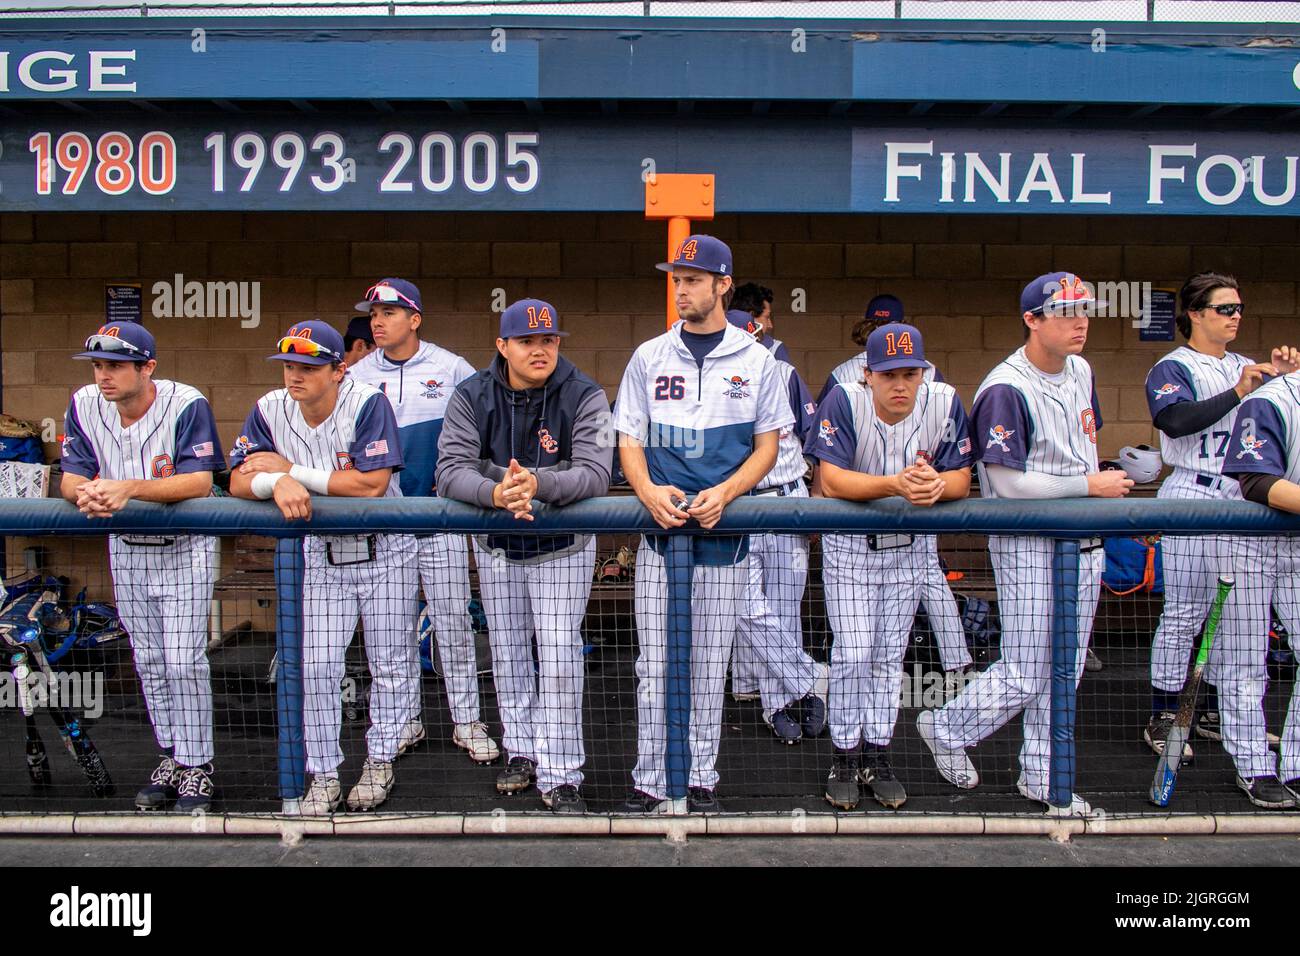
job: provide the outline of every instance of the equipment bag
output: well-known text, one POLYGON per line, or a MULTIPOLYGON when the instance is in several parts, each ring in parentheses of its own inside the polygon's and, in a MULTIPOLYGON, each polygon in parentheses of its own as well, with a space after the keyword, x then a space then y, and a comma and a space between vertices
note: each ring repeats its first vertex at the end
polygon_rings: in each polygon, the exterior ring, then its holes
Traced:
POLYGON ((1121 596, 1142 592, 1163 594, 1162 560, 1159 534, 1149 536, 1108 538, 1104 540, 1105 560, 1102 583, 1111 593, 1121 596))

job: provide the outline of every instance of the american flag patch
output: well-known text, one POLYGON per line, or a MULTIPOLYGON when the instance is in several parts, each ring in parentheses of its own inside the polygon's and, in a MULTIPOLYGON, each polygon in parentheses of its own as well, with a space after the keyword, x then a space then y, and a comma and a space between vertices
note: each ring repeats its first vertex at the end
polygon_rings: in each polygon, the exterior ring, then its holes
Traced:
POLYGON ((966 454, 971 452, 972 448, 971 440, 968 438, 964 438, 958 442, 957 449, 959 454, 966 454))
POLYGON ((365 456, 368 457, 387 455, 389 451, 386 439, 382 439, 368 443, 365 447, 365 456))
POLYGON ((192 452, 197 457, 208 457, 214 455, 214 445, 212 441, 208 441, 192 446, 192 452))
POLYGON ((814 402, 808 402, 810 403, 805 403, 803 407, 805 412, 810 415, 816 414, 817 407, 814 402))

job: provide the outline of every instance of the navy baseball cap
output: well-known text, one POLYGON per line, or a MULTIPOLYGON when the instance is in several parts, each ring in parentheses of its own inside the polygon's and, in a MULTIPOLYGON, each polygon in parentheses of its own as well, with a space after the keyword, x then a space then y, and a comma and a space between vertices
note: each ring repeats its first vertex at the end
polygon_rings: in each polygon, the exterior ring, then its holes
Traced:
POLYGON ((1106 304, 1097 300, 1092 286, 1072 273, 1062 271, 1045 274, 1033 280, 1023 288, 1020 300, 1021 313, 1029 313, 1035 315, 1051 314, 1053 308, 1078 305, 1097 307, 1106 304))
POLYGON ((419 289, 412 283, 399 278, 386 278, 381 280, 367 290, 364 299, 356 304, 355 309, 368 315, 372 304, 380 303, 401 306, 423 314, 422 305, 419 289))
POLYGON ((729 323, 739 328, 752 336, 757 337, 762 334, 762 327, 756 318, 746 311, 733 309, 726 311, 726 318, 729 323))
POLYGON ((500 322, 499 337, 503 339, 536 335, 554 335, 563 337, 569 334, 559 329, 559 316, 557 310, 551 304, 539 299, 524 299, 511 304, 502 314, 500 322))
POLYGON ((904 321, 904 312, 902 302, 893 295, 883 294, 875 297, 868 303, 864 315, 866 319, 880 323, 900 323, 904 321))
POLYGON ((696 234, 687 237, 678 247, 670 261, 657 264, 656 268, 669 273, 676 267, 689 267, 720 275, 733 275, 733 260, 730 248, 722 241, 714 237, 701 234, 696 234))
POLYGON ((364 340, 373 345, 375 344, 369 316, 358 316, 351 319, 344 334, 345 338, 349 338, 364 340))
POLYGON ((327 323, 320 321, 309 321, 300 323, 290 328, 277 344, 277 353, 267 359, 318 366, 345 361, 345 347, 341 334, 327 323))
POLYGON ((130 321, 102 325, 96 333, 86 338, 83 347, 86 351, 73 355, 74 359, 85 360, 102 359, 112 361, 128 361, 145 363, 157 357, 155 339, 143 326, 130 321))
POLYGON ((879 327, 872 331, 867 340, 867 369, 873 372, 887 371, 892 369, 925 367, 928 363, 925 359, 921 333, 916 327, 902 323, 891 323, 879 327))

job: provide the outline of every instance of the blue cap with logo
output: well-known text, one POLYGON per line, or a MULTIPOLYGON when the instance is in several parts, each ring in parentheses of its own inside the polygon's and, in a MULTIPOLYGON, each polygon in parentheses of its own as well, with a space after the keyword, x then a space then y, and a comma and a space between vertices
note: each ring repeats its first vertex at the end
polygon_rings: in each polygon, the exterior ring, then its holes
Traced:
POLYGON ((904 321, 904 312, 902 303, 897 297, 887 294, 875 296, 866 307, 864 318, 879 323, 900 323, 904 321))
POLYGON ((757 337, 762 334, 762 327, 758 320, 747 311, 733 309, 726 311, 726 319, 732 325, 753 336, 757 337))
POLYGON ((154 337, 143 326, 131 321, 105 324, 85 340, 83 347, 85 351, 74 355, 73 359, 86 360, 102 359, 112 361, 127 361, 146 363, 156 357, 156 346, 154 337))
POLYGON ((554 306, 542 300, 536 299, 524 299, 513 303, 502 313, 499 330, 499 337, 503 339, 536 335, 554 335, 563 337, 569 334, 559 329, 559 314, 554 306))
POLYGON ((687 237, 678 247, 670 261, 657 264, 656 269, 670 273, 675 267, 688 267, 720 275, 733 275, 733 261, 731 249, 722 241, 714 237, 701 234, 696 234, 687 237))
POLYGON ((345 361, 345 348, 342 335, 330 325, 322 321, 306 321, 291 327, 277 343, 277 352, 267 359, 317 366, 345 361))
POLYGON ((1035 315, 1052 314, 1054 309, 1083 305, 1092 308, 1106 304, 1096 300, 1092 286, 1073 273, 1065 272, 1055 272, 1039 276, 1024 287, 1020 300, 1021 313, 1029 313, 1035 315))
POLYGON ((399 306, 423 313, 422 304, 419 290, 412 282, 398 278, 386 278, 381 280, 367 290, 364 299, 356 304, 356 311, 368 314, 373 304, 389 304, 399 306))
POLYGON ((349 337, 355 339, 363 340, 374 346, 375 342, 369 316, 358 316, 351 319, 344 334, 345 339, 349 337))
POLYGON ((902 323, 891 323, 879 327, 872 331, 867 340, 867 369, 873 372, 887 371, 892 369, 924 367, 928 364, 924 356, 923 343, 920 331, 916 327, 902 323))

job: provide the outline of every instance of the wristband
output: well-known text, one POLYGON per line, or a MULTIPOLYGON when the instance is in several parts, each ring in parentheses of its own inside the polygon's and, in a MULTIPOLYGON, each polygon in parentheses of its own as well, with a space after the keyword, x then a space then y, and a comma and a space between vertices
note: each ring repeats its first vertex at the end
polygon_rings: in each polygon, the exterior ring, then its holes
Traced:
POLYGON ((287 475, 283 472, 272 473, 260 472, 251 479, 251 490, 256 497, 263 500, 272 498, 274 494, 274 488, 279 479, 287 475))
POLYGON ((328 485, 331 472, 321 469, 317 469, 295 464, 291 468, 289 475, 299 482, 311 492, 322 495, 328 495, 328 485))

